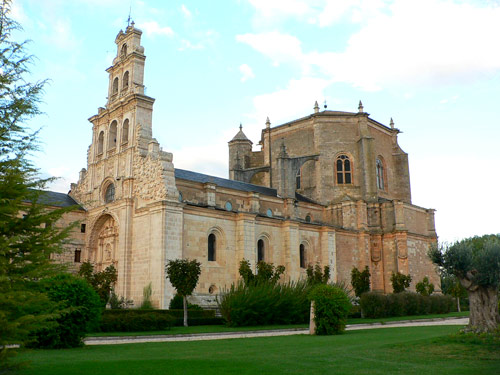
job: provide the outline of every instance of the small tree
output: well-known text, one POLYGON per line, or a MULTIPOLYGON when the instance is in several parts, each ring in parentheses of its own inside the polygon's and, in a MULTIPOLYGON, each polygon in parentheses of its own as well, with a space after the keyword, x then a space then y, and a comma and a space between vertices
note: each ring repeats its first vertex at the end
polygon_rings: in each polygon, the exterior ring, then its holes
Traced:
POLYGON ((441 287, 443 294, 452 295, 456 299, 457 307, 457 311, 461 313, 461 304, 460 299, 467 299, 467 292, 465 288, 461 284, 457 277, 453 275, 449 275, 448 273, 443 270, 441 277, 441 287))
POLYGON ((400 293, 405 291, 410 285, 412 279, 410 275, 406 275, 399 272, 395 273, 393 272, 390 279, 393 287, 393 292, 396 293, 400 293))
POLYGON ((371 275, 367 266, 366 265, 364 271, 360 271, 354 266, 351 272, 351 283, 354 289, 356 297, 360 297, 364 293, 370 291, 370 277, 371 275))
POLYGON ((108 266, 105 270, 98 272, 94 272, 94 267, 89 261, 82 263, 79 270, 78 275, 84 278, 93 288, 99 296, 104 307, 107 304, 111 296, 111 294, 114 285, 117 280, 117 273, 116 268, 112 265, 108 266))
POLYGON ((422 281, 416 284, 416 291, 423 296, 428 296, 432 294, 435 288, 433 284, 429 282, 429 280, 427 276, 425 276, 422 281))
POLYGON ((474 237, 458 241, 449 246, 433 247, 429 253, 431 260, 443 270, 452 275, 456 276, 460 283, 467 291, 469 297, 470 311, 469 330, 478 333, 495 331, 500 323, 500 319, 498 307, 498 289, 500 285, 500 235, 486 235, 481 237, 474 237))
POLYGON ((167 277, 179 295, 183 297, 184 321, 184 326, 188 327, 187 296, 191 295, 197 284, 201 270, 201 264, 196 260, 178 259, 176 260, 169 260, 166 266, 167 277))
POLYGON ((328 266, 324 266, 323 272, 321 269, 320 265, 318 264, 317 263, 313 269, 313 266, 309 264, 306 270, 307 278, 307 282, 311 285, 321 284, 325 284, 328 283, 330 276, 330 267, 328 266))
POLYGON ((281 265, 276 267, 271 263, 267 263, 263 261, 259 261, 257 264, 257 273, 254 275, 251 269, 250 264, 248 260, 243 259, 240 263, 239 269, 239 273, 243 280, 246 286, 254 285, 261 283, 272 283, 274 284, 279 281, 280 277, 285 272, 285 267, 281 265))

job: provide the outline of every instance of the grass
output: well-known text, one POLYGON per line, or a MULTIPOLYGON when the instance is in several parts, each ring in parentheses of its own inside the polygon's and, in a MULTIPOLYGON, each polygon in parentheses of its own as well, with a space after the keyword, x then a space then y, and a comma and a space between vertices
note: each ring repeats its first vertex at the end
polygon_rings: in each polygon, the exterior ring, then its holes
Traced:
POLYGON ((18 361, 31 361, 31 367, 21 370, 19 375, 91 374, 95 375, 150 374, 257 374, 368 374, 372 375, 383 374, 453 374, 457 375, 498 373, 500 366, 500 343, 486 343, 449 336, 459 331, 457 326, 435 326, 429 327, 390 328, 371 330, 350 331, 338 336, 314 336, 304 335, 243 339, 231 339, 210 341, 156 343, 93 346, 63 350, 22 350, 17 357, 18 361))
MULTIPOLYGON (((237 332, 246 331, 274 330, 279 329, 307 329, 310 324, 298 324, 294 325, 278 325, 264 326, 242 327, 230 327, 217 325, 182 327, 173 327, 169 330, 160 331, 126 332, 105 332, 91 333, 86 336, 98 337, 117 336, 139 336, 162 335, 194 334, 203 333, 237 332)), ((467 317, 469 312, 454 313, 429 315, 413 316, 398 317, 371 319, 363 319, 359 318, 353 319, 348 319, 348 324, 359 324, 382 323, 395 321, 413 320, 452 317, 467 317)))

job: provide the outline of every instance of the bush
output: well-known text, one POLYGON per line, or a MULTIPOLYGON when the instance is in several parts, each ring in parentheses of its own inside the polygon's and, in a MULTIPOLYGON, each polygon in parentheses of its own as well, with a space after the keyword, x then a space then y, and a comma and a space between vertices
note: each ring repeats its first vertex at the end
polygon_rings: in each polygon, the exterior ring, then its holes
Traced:
POLYGON ((306 282, 302 281, 283 284, 267 283, 260 283, 246 286, 242 280, 237 284, 233 284, 230 289, 224 292, 218 301, 219 307, 222 315, 225 320, 227 325, 234 326, 246 326, 280 324, 291 324, 304 323, 308 321, 309 311, 309 302, 307 298, 308 286, 306 282))
POLYGON ((319 284, 310 291, 309 296, 310 300, 314 302, 314 319, 316 326, 316 335, 325 335, 338 334, 344 331, 347 320, 347 316, 352 306, 348 296, 341 288, 331 285, 319 284))
POLYGON ((40 348, 68 348, 82 346, 82 340, 86 333, 96 329, 98 325, 101 314, 101 301, 98 294, 94 290, 85 280, 68 274, 62 274, 42 281, 41 287, 47 294, 50 300, 57 302, 60 310, 50 325, 37 331, 32 333, 30 342, 26 346, 40 348))
POLYGON ((147 331, 168 330, 175 323, 176 319, 166 310, 130 310, 123 309, 119 310, 104 310, 100 326, 100 331, 105 332, 136 332, 147 331))
MULTIPOLYGON (((205 310, 201 309, 189 310, 188 322, 190 325, 196 326, 201 325, 221 325, 225 323, 224 319, 220 317, 215 317, 215 310, 205 310)), ((175 318, 174 326, 183 326, 183 309, 172 309, 167 312, 175 318)))
POLYGON ((416 292, 424 296, 430 296, 433 292, 435 288, 433 284, 429 282, 429 281, 428 276, 424 277, 422 281, 417 283, 416 286, 416 292))
POLYGON ((377 292, 368 292, 361 295, 360 302, 362 314, 365 318, 379 318, 388 316, 388 300, 387 296, 381 293, 377 292))
POLYGON ((399 272, 395 273, 392 273, 391 277, 391 281, 393 288, 393 292, 396 293, 400 293, 406 290, 410 285, 412 279, 410 275, 406 275, 399 272))
POLYGON ((385 295, 377 292, 370 292, 362 294, 360 304, 364 317, 369 318, 378 318, 398 316, 424 315, 431 314, 443 314, 448 313, 453 310, 454 304, 453 299, 449 296, 441 295, 423 296, 417 293, 411 292, 405 292, 385 295))
POLYGON ((351 271, 351 283, 354 289, 356 297, 360 297, 364 293, 370 291, 370 277, 371 275, 367 266, 366 265, 364 271, 359 271, 355 266, 351 271))
MULTIPOLYGON (((183 299, 181 295, 175 294, 169 304, 169 309, 171 310, 178 309, 182 310, 183 308, 183 299)), ((196 304, 192 304, 188 302, 187 306, 189 311, 190 310, 203 310, 202 307, 196 304)))

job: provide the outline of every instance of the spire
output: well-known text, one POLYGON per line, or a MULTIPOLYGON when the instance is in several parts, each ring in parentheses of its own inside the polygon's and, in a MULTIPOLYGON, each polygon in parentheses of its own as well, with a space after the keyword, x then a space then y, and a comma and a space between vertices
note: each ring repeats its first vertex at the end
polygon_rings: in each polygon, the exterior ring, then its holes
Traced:
POLYGON ((391 129, 394 129, 394 125, 395 127, 394 122, 392 116, 390 120, 390 125, 391 129))
POLYGON ((324 108, 326 111, 327 107, 327 103, 325 98, 324 103, 324 108))
POLYGON ((314 108, 314 113, 318 113, 319 112, 319 108, 318 103, 319 102, 315 101, 314 108))
POLYGON ((265 123, 266 127, 266 129, 269 129, 271 124, 268 116, 265 123))
POLYGON ((363 105, 361 99, 359 102, 358 111, 359 113, 363 113, 364 111, 363 105))
POLYGON ((252 143, 246 136, 243 132, 242 130, 242 126, 241 122, 239 126, 239 130, 238 132, 233 138, 230 142, 237 141, 247 141, 251 143, 252 143))

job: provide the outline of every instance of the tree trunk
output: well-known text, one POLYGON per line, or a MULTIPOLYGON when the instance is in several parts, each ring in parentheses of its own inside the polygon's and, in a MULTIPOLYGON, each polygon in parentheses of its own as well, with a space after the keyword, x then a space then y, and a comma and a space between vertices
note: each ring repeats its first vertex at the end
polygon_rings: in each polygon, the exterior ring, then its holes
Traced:
POLYGON ((460 301, 460 297, 456 297, 457 303, 457 311, 460 312, 461 312, 460 301))
POLYGON ((184 326, 187 327, 188 325, 188 320, 187 303, 187 297, 185 296, 183 296, 183 308, 184 312, 183 317, 184 315, 184 326))
POLYGON ((486 332, 491 332, 497 329, 500 322, 500 318, 498 310, 498 297, 496 288, 477 287, 468 289, 467 290, 469 298, 470 308, 470 320, 468 329, 477 333, 486 332))

